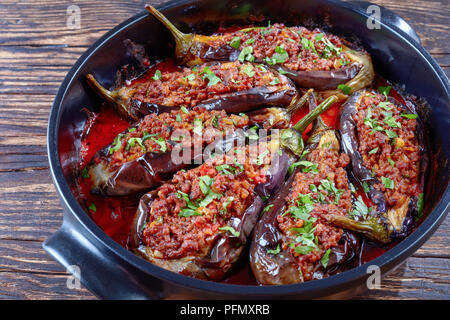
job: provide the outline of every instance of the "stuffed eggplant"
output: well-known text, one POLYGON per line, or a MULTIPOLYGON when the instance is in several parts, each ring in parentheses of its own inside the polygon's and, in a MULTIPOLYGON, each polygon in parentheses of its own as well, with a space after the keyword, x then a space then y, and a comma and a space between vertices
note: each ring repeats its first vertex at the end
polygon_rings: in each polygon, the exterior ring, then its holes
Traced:
POLYGON ((101 96, 114 105, 121 115, 132 120, 136 121, 148 114, 166 112, 178 109, 183 106, 189 109, 196 106, 208 110, 224 110, 228 112, 244 112, 263 105, 287 106, 293 102, 297 96, 297 91, 293 83, 285 76, 262 65, 245 62, 234 61, 221 63, 209 63, 189 68, 184 68, 180 71, 162 73, 156 69, 154 76, 142 81, 134 81, 130 84, 118 88, 113 91, 109 91, 102 87, 91 74, 87 75, 88 84, 101 96))
POLYGON ((354 265, 359 249, 359 239, 351 233, 332 226, 328 222, 327 216, 331 214, 338 216, 345 216, 352 208, 352 196, 345 168, 351 159, 345 154, 339 154, 340 144, 335 131, 327 127, 319 117, 308 141, 308 145, 301 160, 291 165, 292 173, 282 188, 269 200, 269 204, 265 207, 263 215, 255 228, 253 239, 250 250, 250 265, 255 276, 259 283, 275 285, 297 283, 322 278, 341 271, 354 265))
POLYGON ((380 87, 382 93, 369 90, 364 90, 354 93, 342 107, 340 117, 340 129, 344 152, 350 156, 352 174, 356 185, 362 188, 373 203, 374 208, 364 208, 351 217, 331 217, 334 224, 363 234, 370 240, 387 243, 396 238, 403 237, 410 232, 415 219, 420 215, 423 209, 424 184, 428 165, 427 147, 424 140, 423 131, 413 104, 408 101, 405 106, 395 99, 388 96, 389 87, 380 87))
POLYGON ((183 108, 167 113, 149 115, 117 136, 113 142, 98 152, 83 170, 82 176, 90 181, 91 192, 109 196, 122 196, 145 191, 171 178, 174 173, 195 163, 199 163, 210 154, 203 149, 207 146, 209 152, 224 152, 236 145, 242 145, 247 137, 255 139, 257 128, 269 130, 288 128, 291 116, 304 104, 308 92, 293 106, 287 109, 273 108, 267 108, 240 115, 228 114, 223 111, 209 111, 197 108, 190 110, 183 108))
MULTIPOLYGON (((149 261, 166 269, 199 278, 220 280, 228 273, 241 256, 248 238, 264 205, 263 199, 267 198, 284 183, 285 176, 294 156, 299 156, 304 149, 300 132, 290 129, 284 129, 278 137, 270 136, 269 142, 261 141, 242 147, 235 148, 224 154, 213 157, 200 166, 190 170, 177 172, 171 181, 165 183, 157 189, 146 194, 141 198, 132 229, 132 246, 136 252, 149 261)), ((312 116, 300 122, 296 128, 304 128, 321 112, 331 105, 331 102, 324 107, 313 112, 312 116)))
POLYGON ((302 27, 288 27, 279 23, 265 27, 252 27, 230 32, 209 36, 193 34, 184 34, 173 25, 170 21, 154 8, 147 4, 146 9, 156 18, 168 28, 175 40, 175 55, 181 63, 192 66, 209 61, 247 61, 265 64, 276 69, 290 78, 300 87, 322 90, 337 89, 339 85, 343 85, 347 94, 370 85, 374 76, 373 68, 370 57, 366 52, 349 49, 347 42, 336 36, 325 33, 318 29, 312 31, 302 27))

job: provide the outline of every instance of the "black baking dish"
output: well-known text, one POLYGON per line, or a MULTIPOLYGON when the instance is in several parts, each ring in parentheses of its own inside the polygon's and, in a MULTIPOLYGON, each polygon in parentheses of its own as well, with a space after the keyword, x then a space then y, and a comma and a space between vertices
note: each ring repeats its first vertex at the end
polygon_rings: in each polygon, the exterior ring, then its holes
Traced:
MULTIPOLYGON (((352 296, 364 288, 368 277, 367 264, 328 278, 295 285, 271 286, 250 286, 219 283, 195 279, 167 271, 151 264, 122 247, 106 235, 83 210, 71 190, 79 157, 80 133, 87 116, 79 110, 85 107, 92 109, 100 102, 86 86, 85 75, 92 72, 103 84, 112 85, 116 71, 128 61, 122 42, 127 38, 146 45, 147 50, 155 59, 170 56, 172 39, 168 31, 146 12, 142 12, 114 28, 94 44, 76 63, 66 77, 57 94, 50 114, 48 132, 48 155, 52 176, 63 207, 64 217, 62 228, 44 242, 44 249, 65 267, 76 265, 80 267, 81 283, 99 297, 112 299, 213 298, 228 298, 305 299, 331 297, 335 298, 352 296), (59 144, 63 139, 72 148, 61 150, 59 144)), ((386 274, 412 254, 430 237, 447 215, 450 198, 448 153, 450 155, 450 138, 446 133, 450 123, 450 86, 447 78, 436 62, 423 48, 418 37, 405 21, 382 7, 380 29, 368 29, 367 24, 369 3, 362 2, 348 3, 332 0, 289 1, 285 0, 249 0, 243 1, 201 0, 197 1, 174 1, 157 8, 184 31, 213 32, 220 26, 233 24, 240 25, 248 24, 249 17, 263 17, 274 22, 282 22, 288 25, 322 26, 325 21, 331 32, 360 39, 364 47, 372 56, 376 70, 389 81, 404 85, 405 91, 427 100, 432 109, 424 118, 430 130, 429 135, 434 162, 431 189, 426 195, 427 217, 415 231, 393 248, 369 263, 380 267, 382 274, 386 274)))

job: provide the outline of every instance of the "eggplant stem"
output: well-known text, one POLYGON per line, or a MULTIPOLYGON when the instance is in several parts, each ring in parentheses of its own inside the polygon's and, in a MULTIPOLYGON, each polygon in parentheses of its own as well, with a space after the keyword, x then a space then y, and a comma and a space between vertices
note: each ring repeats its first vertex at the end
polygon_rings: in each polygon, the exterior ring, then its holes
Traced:
POLYGON ((183 33, 177 28, 161 13, 152 6, 150 5, 146 5, 145 7, 147 11, 165 26, 171 33, 175 39, 175 40, 177 47, 179 46, 183 46, 183 44, 189 41, 189 38, 193 35, 183 33))
POLYGON ((302 133, 308 126, 310 124, 319 116, 335 103, 337 100, 338 102, 338 97, 334 96, 331 96, 326 99, 313 110, 310 112, 303 118, 295 124, 292 128, 302 133))
POLYGON ((297 95, 293 98, 290 104, 286 109, 288 115, 291 117, 306 103, 309 97, 310 97, 314 90, 313 89, 309 89, 306 93, 301 96, 297 95))
POLYGON ((89 74, 85 76, 88 84, 96 93, 102 97, 107 101, 111 103, 118 108, 119 113, 123 113, 125 115, 129 115, 128 111, 125 105, 119 101, 118 102, 117 96, 114 92, 110 91, 105 88, 96 80, 92 74, 89 74))
POLYGON ((364 221, 356 221, 347 217, 332 214, 328 216, 328 219, 331 224, 335 226, 363 234, 365 236, 370 240, 378 242, 384 244, 391 242, 390 236, 390 232, 380 223, 373 218, 370 218, 364 221))

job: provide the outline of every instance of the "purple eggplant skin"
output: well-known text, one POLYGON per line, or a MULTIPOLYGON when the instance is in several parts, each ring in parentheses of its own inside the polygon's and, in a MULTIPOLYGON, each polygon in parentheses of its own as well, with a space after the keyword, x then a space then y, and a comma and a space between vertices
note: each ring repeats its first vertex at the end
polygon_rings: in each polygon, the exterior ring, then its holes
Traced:
MULTIPOLYGON (((112 168, 109 164, 111 158, 110 154, 111 144, 98 151, 87 165, 86 169, 91 180, 92 184, 91 192, 97 194, 108 196, 121 196, 144 192, 170 179, 178 170, 189 168, 192 163, 201 163, 202 157, 205 159, 209 157, 211 152, 226 152, 231 149, 234 145, 244 145, 246 138, 245 133, 248 127, 241 130, 236 130, 221 139, 217 139, 200 152, 193 147, 179 148, 167 152, 161 153, 148 152, 138 158, 125 163, 117 168, 112 168), (177 152, 178 159, 185 159, 189 157, 190 162, 184 161, 180 163, 172 161, 172 151, 177 152)), ((256 125, 267 129, 272 128, 286 128, 289 126, 291 115, 302 106, 305 100, 303 98, 296 100, 296 104, 289 109, 269 108, 255 110, 248 114, 249 120, 249 127, 256 125)), ((131 129, 127 129, 121 134, 125 134, 131 129)), ((134 124, 132 128, 137 126, 139 124, 134 124)))
MULTIPOLYGON (((339 129, 341 137, 343 151, 350 156, 351 160, 350 176, 357 186, 361 186, 365 181, 369 188, 368 196, 372 202, 376 205, 376 210, 374 218, 378 218, 382 226, 385 230, 386 235, 379 237, 371 238, 371 240, 386 243, 404 237, 410 233, 413 226, 415 218, 422 214, 423 200, 423 194, 425 187, 425 181, 429 163, 429 159, 428 150, 420 117, 416 119, 417 123, 416 134, 421 151, 420 172, 420 188, 422 191, 422 197, 412 197, 402 206, 396 210, 387 208, 385 195, 380 191, 373 188, 374 184, 379 183, 378 179, 372 177, 371 170, 364 166, 362 157, 359 151, 359 142, 362 137, 357 136, 357 131, 356 124, 353 119, 353 115, 357 113, 357 107, 360 100, 365 91, 363 90, 352 94, 347 101, 341 108, 339 118, 339 129)), ((405 98, 406 106, 402 104, 394 98, 389 98, 389 101, 408 112, 417 115, 414 104, 405 98)))
MULTIPOLYGON (((287 76, 293 80, 297 86, 305 88, 313 88, 317 90, 326 90, 337 89, 339 84, 345 84, 354 90, 362 88, 372 81, 373 77, 373 68, 370 56, 366 53, 353 50, 343 45, 342 50, 348 53, 351 64, 337 70, 327 71, 323 70, 297 71, 278 66, 267 65, 278 70, 285 71, 287 76), (356 77, 355 81, 351 81, 356 77)), ((209 36, 194 34, 186 34, 177 29, 166 17, 150 5, 145 6, 150 14, 160 21, 171 33, 175 41, 175 56, 181 63, 190 66, 195 65, 209 61, 235 61, 239 59, 240 50, 232 47, 229 44, 217 45, 218 42, 223 42, 220 35, 209 36)), ((266 63, 264 60, 256 59, 255 62, 260 63, 266 63)), ((248 29, 264 29, 259 27, 248 29)), ((328 96, 336 93, 332 93, 327 95, 328 96)))
POLYGON ((241 218, 233 217, 230 221, 229 225, 239 232, 239 236, 231 235, 227 233, 218 233, 216 237, 215 243, 206 256, 198 257, 187 257, 179 259, 158 259, 149 254, 142 242, 141 233, 153 200, 157 195, 157 190, 151 192, 146 194, 142 197, 131 228, 131 240, 130 245, 134 252, 156 265, 168 270, 198 278, 219 281, 229 274, 235 264, 241 257, 248 239, 253 229, 264 206, 262 198, 265 194, 270 194, 283 183, 289 166, 289 157, 286 152, 282 151, 281 154, 274 154, 273 161, 268 171, 269 181, 264 184, 257 185, 253 195, 253 200, 251 204, 245 211, 241 218))
POLYGON ((321 70, 307 71, 294 71, 287 69, 283 67, 278 67, 277 70, 286 72, 286 75, 297 85, 304 88, 313 88, 317 90, 327 90, 336 89, 340 84, 344 84, 348 82, 356 76, 361 69, 361 65, 355 63, 345 67, 336 70, 326 71, 321 70))
MULTIPOLYGON (((266 208, 270 208, 260 219, 257 224, 254 231, 250 249, 250 266, 255 277, 259 283, 267 285, 276 285, 293 284, 303 282, 301 275, 298 270, 298 267, 293 257, 289 252, 282 250, 277 254, 268 253, 268 250, 272 250, 276 249, 282 237, 280 230, 277 227, 277 217, 285 208, 285 199, 290 194, 292 185, 295 179, 295 175, 302 169, 297 168, 289 177, 285 184, 280 188, 270 200, 266 208)), ((321 264, 317 264, 314 272, 313 279, 320 279, 345 270, 354 267, 355 259, 358 255, 360 244, 359 238, 350 232, 344 231, 343 235, 337 246, 332 249, 329 256, 329 261, 325 269, 321 264)))
MULTIPOLYGON (((249 111, 265 105, 280 106, 288 106, 295 101, 298 96, 298 91, 294 84, 290 79, 274 70, 270 70, 279 80, 279 84, 272 86, 263 86, 237 92, 227 93, 222 95, 218 98, 206 100, 199 103, 196 107, 208 110, 224 110, 228 113, 236 113, 249 111)), ((136 89, 133 85, 129 87, 123 86, 111 91, 106 89, 95 79, 93 75, 87 74, 86 80, 90 87, 100 96, 115 107, 119 115, 126 119, 133 121, 137 121, 149 114, 168 112, 179 109, 182 105, 169 106, 146 102, 132 98, 136 89)), ((255 69, 258 66, 252 65, 255 69)), ((213 64, 221 64, 217 62, 213 64)))
MULTIPOLYGON (((259 283, 269 285, 278 285, 299 283, 304 281, 298 269, 298 267, 292 255, 287 250, 282 250, 276 254, 268 252, 268 250, 275 250, 279 244, 282 238, 281 232, 278 228, 277 216, 285 211, 287 205, 285 200, 291 192, 292 186, 296 175, 302 168, 296 167, 285 183, 281 185, 270 199, 266 207, 268 210, 263 215, 256 225, 253 236, 250 249, 250 265, 254 275, 259 283)), ((329 261, 325 269, 320 263, 315 266, 315 270, 313 274, 313 279, 320 279, 345 270, 354 267, 360 247, 360 239, 351 232, 344 231, 343 235, 336 247, 332 248, 329 257, 329 261)), ((305 150, 309 150, 325 147, 339 152, 340 146, 336 131, 330 128, 324 124, 319 116, 315 122, 310 138, 308 140, 305 150)), ((315 96, 311 94, 310 99, 310 110, 314 110, 316 105, 315 96)))
MULTIPOLYGON (((195 107, 207 109, 208 111, 217 110, 224 110, 228 113, 237 113, 244 112, 255 109, 263 105, 269 105, 286 106, 290 105, 297 93, 296 89, 290 84, 286 90, 278 91, 268 87, 253 88, 245 91, 240 91, 222 95, 219 99, 206 100, 195 107)), ((133 119, 140 119, 151 113, 157 113, 168 112, 179 109, 179 107, 165 106, 145 102, 134 99, 130 99, 129 116, 133 119)))

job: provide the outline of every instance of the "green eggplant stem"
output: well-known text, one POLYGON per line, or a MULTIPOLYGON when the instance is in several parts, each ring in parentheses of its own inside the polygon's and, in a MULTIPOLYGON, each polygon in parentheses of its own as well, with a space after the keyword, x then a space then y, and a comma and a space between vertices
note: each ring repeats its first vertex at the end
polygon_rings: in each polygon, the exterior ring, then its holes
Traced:
POLYGON ((147 11, 165 26, 172 34, 175 39, 177 46, 182 44, 189 40, 189 36, 192 36, 182 32, 177 28, 161 13, 152 6, 150 5, 146 5, 145 7, 147 11))
POLYGON ((309 89, 305 94, 300 97, 299 95, 296 95, 292 100, 290 104, 287 108, 287 114, 291 117, 305 104, 310 96, 313 92, 313 89, 309 89))
POLYGON ((292 128, 302 133, 307 127, 310 123, 311 123, 319 116, 335 103, 337 100, 338 102, 338 97, 333 95, 334 96, 331 96, 326 99, 313 110, 309 113, 303 118, 295 124, 292 128))
POLYGON ((328 218, 332 225, 342 228, 357 232, 363 234, 370 240, 384 244, 391 242, 390 236, 390 232, 378 221, 374 218, 369 218, 364 221, 357 221, 344 216, 334 215, 335 214, 328 216, 328 218))

